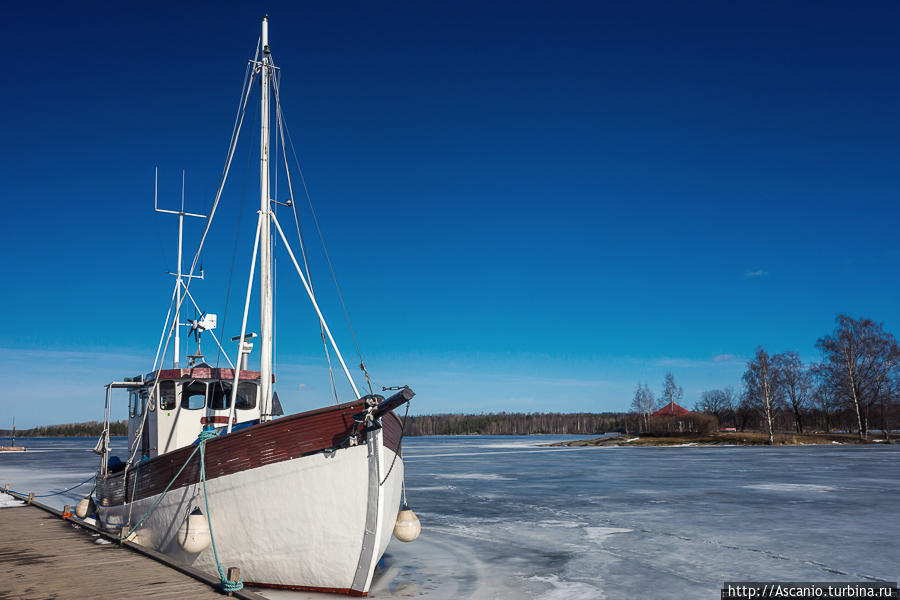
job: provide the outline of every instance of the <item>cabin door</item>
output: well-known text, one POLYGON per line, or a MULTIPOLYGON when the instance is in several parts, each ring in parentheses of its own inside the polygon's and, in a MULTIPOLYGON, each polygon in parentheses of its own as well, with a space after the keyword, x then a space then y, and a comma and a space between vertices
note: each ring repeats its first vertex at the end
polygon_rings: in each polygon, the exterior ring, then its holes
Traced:
MULTIPOLYGON (((149 457, 151 449, 150 422, 150 414, 146 415, 144 425, 142 429, 141 444, 141 457, 149 457)), ((148 396, 146 391, 142 391, 140 401, 142 404, 144 412, 149 409, 148 404, 148 396)))

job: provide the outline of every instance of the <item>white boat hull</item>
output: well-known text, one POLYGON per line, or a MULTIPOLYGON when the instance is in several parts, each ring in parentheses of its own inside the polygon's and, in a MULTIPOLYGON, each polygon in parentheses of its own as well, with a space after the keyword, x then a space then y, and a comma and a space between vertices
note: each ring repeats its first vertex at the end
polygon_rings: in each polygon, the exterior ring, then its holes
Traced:
MULTIPOLYGON (((382 443, 382 431, 369 433, 369 442, 265 465, 212 479, 206 483, 210 522, 219 559, 224 568, 239 566, 245 584, 366 595, 377 563, 389 543, 400 504, 404 461, 382 443), (366 540, 366 517, 376 525, 366 540), (369 460, 373 451, 378 461, 369 460)), ((100 523, 117 532, 128 522, 136 523, 160 500, 136 531, 135 541, 218 577, 212 545, 198 554, 186 554, 179 546, 175 535, 189 513, 198 506, 206 514, 202 485, 195 483, 167 492, 161 499, 159 494, 117 506, 98 506, 100 523)))

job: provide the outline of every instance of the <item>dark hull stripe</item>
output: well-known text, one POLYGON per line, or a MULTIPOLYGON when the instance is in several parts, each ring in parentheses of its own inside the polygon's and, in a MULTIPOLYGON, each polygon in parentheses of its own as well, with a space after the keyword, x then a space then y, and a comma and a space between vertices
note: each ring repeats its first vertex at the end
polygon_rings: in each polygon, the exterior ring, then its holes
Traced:
MULTIPOLYGON (((355 424, 353 417, 365 409, 364 402, 354 401, 285 417, 257 425, 206 441, 206 478, 212 479, 265 465, 294 459, 309 454, 344 445, 355 424)), ((124 498, 131 499, 133 488, 135 500, 152 496, 162 492, 185 462, 196 446, 192 445, 136 464, 128 473, 124 498)), ((385 446, 400 454, 400 421, 395 415, 389 413, 382 418, 385 446)), ((199 452, 191 460, 173 484, 171 490, 197 483, 200 479, 199 452)), ((108 496, 107 506, 122 503, 121 486, 100 484, 97 492, 108 486, 110 492, 100 496, 108 496), (115 486, 121 491, 114 494, 115 486)), ((365 435, 359 435, 358 443, 365 443, 365 435)))

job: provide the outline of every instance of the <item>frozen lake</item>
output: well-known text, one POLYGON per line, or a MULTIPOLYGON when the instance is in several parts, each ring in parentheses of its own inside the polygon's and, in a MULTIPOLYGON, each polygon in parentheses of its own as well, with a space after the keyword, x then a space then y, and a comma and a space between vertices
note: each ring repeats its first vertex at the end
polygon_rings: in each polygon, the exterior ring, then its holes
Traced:
MULTIPOLYGON (((861 447, 838 445, 823 447, 544 448, 537 445, 563 439, 559 436, 509 437, 410 437, 404 440, 409 502, 423 524, 422 536, 411 545, 392 540, 371 592, 372 598, 534 598, 566 600, 635 597, 671 598, 716 597, 724 580, 843 581, 898 581, 900 569, 900 445, 861 447)), ((97 465, 92 439, 23 440, 30 452, 0 454, 0 485, 9 482, 14 489, 39 493, 67 488, 89 477, 97 465)), ((73 504, 82 496, 77 492, 44 500, 53 505, 73 504)), ((298 599, 315 595, 264 591, 271 598, 298 599)))

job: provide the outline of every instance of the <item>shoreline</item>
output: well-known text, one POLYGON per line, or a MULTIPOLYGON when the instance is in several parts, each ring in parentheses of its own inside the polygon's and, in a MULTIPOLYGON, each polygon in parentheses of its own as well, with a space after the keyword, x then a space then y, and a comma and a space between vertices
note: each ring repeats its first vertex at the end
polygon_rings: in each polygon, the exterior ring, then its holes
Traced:
MULTIPOLYGON (((710 434, 686 434, 678 436, 657 437, 637 434, 633 435, 620 435, 578 440, 570 440, 541 445, 549 447, 583 447, 596 446, 629 447, 666 446, 670 447, 721 446, 769 446, 767 434, 756 432, 719 432, 710 434)), ((780 433, 774 435, 774 446, 845 445, 868 445, 875 446, 895 443, 893 439, 886 440, 882 437, 869 436, 868 440, 860 440, 856 434, 840 433, 790 434, 780 433)))

